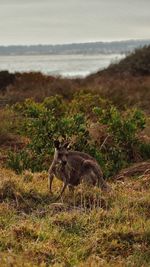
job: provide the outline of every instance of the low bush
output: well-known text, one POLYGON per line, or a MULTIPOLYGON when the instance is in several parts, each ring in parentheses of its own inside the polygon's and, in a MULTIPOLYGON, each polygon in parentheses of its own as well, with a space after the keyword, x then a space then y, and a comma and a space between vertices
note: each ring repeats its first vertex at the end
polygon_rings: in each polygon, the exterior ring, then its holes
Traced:
POLYGON ((4 93, 6 91, 6 87, 9 85, 14 83, 15 79, 15 74, 10 73, 6 70, 2 70, 4 71, 0 71, 0 93, 4 93))
POLYGON ((150 56, 150 46, 144 46, 143 48, 139 48, 137 49, 119 62, 120 63, 112 64, 108 69, 108 71, 113 72, 121 73, 124 72, 129 73, 133 75, 149 75, 150 73, 150 60, 149 62, 150 56))
POLYGON ((22 118, 22 125, 20 129, 21 134, 29 138, 30 141, 22 151, 18 153, 9 153, 8 165, 18 172, 22 172, 25 169, 30 169, 33 171, 47 170, 48 168, 54 152, 53 143, 54 139, 67 140, 72 144, 72 149, 86 152, 96 158, 103 170, 105 178, 116 173, 122 168, 127 166, 131 163, 139 160, 149 158, 149 144, 142 144, 138 136, 140 132, 144 129, 146 123, 144 114, 140 110, 134 109, 124 112, 120 112, 117 108, 110 104, 106 104, 106 101, 99 99, 95 96, 88 93, 76 94, 72 101, 68 103, 68 102, 58 95, 47 98, 41 103, 37 103, 30 99, 27 99, 24 103, 16 104, 13 108, 14 112, 21 114, 22 118), (90 127, 94 122, 105 129, 103 139, 100 144, 91 136, 90 127), (93 107, 95 102, 98 107, 93 107))
POLYGON ((4 109, 0 110, 0 145, 4 144, 11 138, 12 134, 17 134, 17 132, 20 126, 20 121, 18 115, 18 114, 11 109, 7 107, 4 109))

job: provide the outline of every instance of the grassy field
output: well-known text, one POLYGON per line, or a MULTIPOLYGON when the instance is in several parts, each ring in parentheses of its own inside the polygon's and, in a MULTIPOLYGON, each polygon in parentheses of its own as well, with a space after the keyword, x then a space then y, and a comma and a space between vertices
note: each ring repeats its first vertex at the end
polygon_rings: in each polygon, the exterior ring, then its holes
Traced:
POLYGON ((123 181, 110 182, 113 189, 112 194, 105 194, 96 188, 91 189, 83 184, 77 187, 74 192, 66 191, 60 202, 55 203, 55 197, 60 189, 61 183, 55 180, 54 187, 54 195, 49 195, 47 187, 47 172, 35 173, 25 172, 21 175, 16 175, 14 172, 7 169, 1 168, 0 171, 0 261, 0 267, 11 266, 43 266, 115 266, 130 266, 143 267, 150 266, 150 176, 149 174, 134 178, 129 178, 125 177, 123 181))

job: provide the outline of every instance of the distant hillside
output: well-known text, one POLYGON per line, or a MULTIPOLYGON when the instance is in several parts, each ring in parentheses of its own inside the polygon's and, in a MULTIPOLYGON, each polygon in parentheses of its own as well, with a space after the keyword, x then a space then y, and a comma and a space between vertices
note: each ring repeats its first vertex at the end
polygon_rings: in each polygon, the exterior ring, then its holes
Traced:
POLYGON ((150 104, 149 106, 150 100, 150 45, 144 47, 141 49, 137 49, 125 58, 120 61, 120 62, 115 64, 111 64, 109 67, 94 74, 90 75, 83 80, 82 88, 85 88, 89 90, 96 90, 102 96, 107 98, 120 108, 124 108, 124 106, 132 107, 134 106, 139 107, 146 112, 150 114, 150 104))
POLYGON ((123 59, 118 63, 110 65, 108 69, 105 71, 107 72, 111 71, 113 73, 125 73, 123 72, 129 73, 133 75, 149 75, 150 73, 150 45, 148 46, 146 46, 141 49, 136 49, 134 52, 123 59))
POLYGON ((132 51, 136 48, 142 47, 145 45, 149 45, 150 43, 150 39, 148 40, 132 40, 122 41, 104 42, 100 42, 78 43, 69 44, 55 45, 34 45, 26 46, 22 45, 14 46, 0 46, 0 55, 37 55, 42 54, 40 55, 49 54, 96 54, 100 53, 102 54, 123 53, 121 54, 127 53, 132 51))

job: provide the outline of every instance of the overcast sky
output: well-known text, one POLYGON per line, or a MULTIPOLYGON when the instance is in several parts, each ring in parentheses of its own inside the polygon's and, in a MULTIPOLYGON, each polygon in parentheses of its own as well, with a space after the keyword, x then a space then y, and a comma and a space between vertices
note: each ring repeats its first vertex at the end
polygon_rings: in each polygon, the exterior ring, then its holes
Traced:
POLYGON ((0 0, 0 45, 19 44, 46 44, 67 43, 78 42, 101 41, 106 41, 128 39, 150 39, 150 0, 0 0))

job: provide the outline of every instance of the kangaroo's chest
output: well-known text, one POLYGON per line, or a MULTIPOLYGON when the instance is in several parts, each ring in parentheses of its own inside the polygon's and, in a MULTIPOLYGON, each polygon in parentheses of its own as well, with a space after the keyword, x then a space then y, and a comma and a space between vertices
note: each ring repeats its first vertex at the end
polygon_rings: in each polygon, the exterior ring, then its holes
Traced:
POLYGON ((56 177, 60 180, 63 180, 64 170, 63 165, 62 167, 62 163, 61 165, 60 163, 56 165, 55 168, 55 169, 54 173, 56 177))

